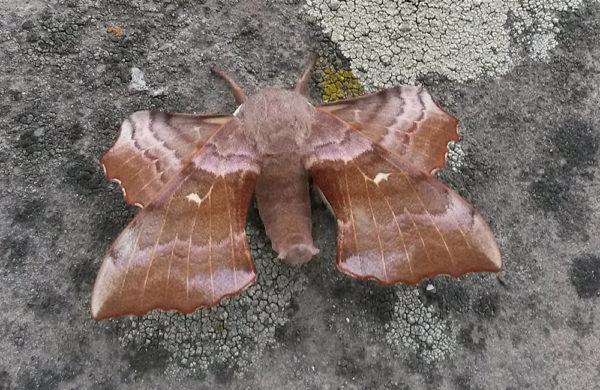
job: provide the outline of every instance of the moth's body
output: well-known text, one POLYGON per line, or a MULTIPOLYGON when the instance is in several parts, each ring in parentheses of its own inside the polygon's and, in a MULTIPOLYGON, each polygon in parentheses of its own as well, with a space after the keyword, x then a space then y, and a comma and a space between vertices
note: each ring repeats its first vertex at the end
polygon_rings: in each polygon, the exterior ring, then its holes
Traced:
POLYGON ((300 264, 308 261, 318 251, 313 244, 311 232, 311 213, 308 178, 307 172, 302 160, 304 145, 310 134, 316 110, 304 96, 293 91, 273 88, 269 88, 249 97, 234 114, 245 126, 244 131, 248 138, 253 142, 261 161, 255 192, 259 213, 267 234, 278 257, 294 264, 300 264))
POLYGON ((439 107, 424 89, 405 85, 354 99, 312 106, 303 94, 311 71, 309 66, 293 91, 270 88, 248 98, 238 85, 218 71, 231 85, 239 107, 233 115, 194 115, 147 111, 135 112, 123 122, 117 142, 100 158, 107 178, 118 182, 128 203, 143 207, 111 247, 98 274, 92 295, 91 309, 94 319, 143 314, 158 308, 189 313, 200 307, 215 306, 225 297, 239 293, 256 281, 256 271, 246 238, 246 214, 254 193, 261 218, 278 258, 295 264, 307 262, 317 251, 311 238, 309 175, 330 204, 337 221, 338 233, 336 263, 339 270, 358 279, 373 279, 385 285, 412 283, 441 274, 459 276, 468 272, 497 271, 501 268, 500 252, 486 221, 463 199, 429 174, 445 165, 448 141, 458 140, 457 120, 439 107))
POLYGON ((251 96, 238 108, 233 115, 245 124, 244 133, 253 140, 257 151, 262 158, 292 154, 300 158, 303 145, 310 135, 316 109, 304 96, 289 90, 274 88, 267 88, 251 96))

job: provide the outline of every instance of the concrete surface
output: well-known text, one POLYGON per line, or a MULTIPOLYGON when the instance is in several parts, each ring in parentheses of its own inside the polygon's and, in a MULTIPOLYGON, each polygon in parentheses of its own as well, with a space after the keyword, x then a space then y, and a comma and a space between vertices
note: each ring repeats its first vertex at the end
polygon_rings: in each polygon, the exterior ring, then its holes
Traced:
MULTIPOLYGON (((327 61, 349 67, 364 78, 366 90, 390 82, 387 66, 360 70, 353 52, 333 35, 325 22, 344 23, 343 14, 320 19, 352 2, 251 1, 77 1, 1 0, 0 11, 0 389, 226 388, 231 389, 595 389, 600 381, 600 213, 598 153, 600 142, 600 4, 592 1, 515 2, 464 1, 470 7, 495 7, 501 10, 486 16, 507 49, 494 52, 488 44, 477 59, 464 57, 470 50, 451 53, 474 73, 465 79, 463 68, 450 68, 449 54, 440 54, 435 36, 420 30, 411 36, 411 49, 429 47, 414 70, 399 71, 397 80, 425 85, 444 107, 461 119, 461 141, 455 145, 451 167, 438 176, 476 206, 497 236, 505 261, 505 275, 471 275, 458 279, 439 277, 414 286, 383 287, 340 275, 335 269, 335 222, 320 203, 314 205, 314 235, 321 254, 306 266, 295 270, 276 262, 254 208, 250 210, 248 233, 260 276, 257 286, 215 308, 188 315, 158 312, 142 317, 95 323, 88 312, 92 285, 105 251, 136 211, 125 204, 117 186, 104 180, 98 159, 116 137, 119 124, 128 113, 141 109, 210 113, 234 111, 235 105, 229 89, 207 71, 213 65, 227 71, 250 93, 266 86, 293 86, 311 52, 319 51, 327 61)), ((447 19, 443 0, 398 2, 427 13, 427 31, 447 19)), ((485 34, 463 22, 456 26, 467 45, 485 41, 485 34)), ((313 84, 313 97, 323 93, 313 84)), ((368 39, 377 39, 376 29, 368 39)))

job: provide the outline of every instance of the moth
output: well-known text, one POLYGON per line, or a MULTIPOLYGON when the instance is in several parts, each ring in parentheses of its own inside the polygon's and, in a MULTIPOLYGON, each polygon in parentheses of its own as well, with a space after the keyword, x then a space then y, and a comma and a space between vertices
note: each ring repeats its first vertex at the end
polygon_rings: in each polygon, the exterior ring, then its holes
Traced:
POLYGON ((370 279, 386 285, 413 283, 440 274, 459 276, 469 272, 501 270, 501 257, 495 238, 483 218, 466 201, 430 174, 445 165, 448 142, 458 140, 458 120, 441 109, 424 89, 412 86, 399 86, 361 97, 313 106, 305 95, 312 62, 292 90, 268 88, 248 98, 230 77, 216 70, 231 85, 238 107, 233 114, 196 115, 149 111, 135 112, 122 123, 117 141, 100 159, 107 178, 120 184, 126 201, 142 208, 111 246, 97 277, 91 299, 91 313, 96 320, 127 315, 142 315, 154 309, 176 310, 185 313, 218 304, 223 298, 240 293, 257 280, 246 237, 246 216, 253 194, 268 237, 279 259, 295 264, 307 263, 318 251, 312 241, 309 177, 333 208, 338 230, 336 263, 339 271, 360 279, 370 279))

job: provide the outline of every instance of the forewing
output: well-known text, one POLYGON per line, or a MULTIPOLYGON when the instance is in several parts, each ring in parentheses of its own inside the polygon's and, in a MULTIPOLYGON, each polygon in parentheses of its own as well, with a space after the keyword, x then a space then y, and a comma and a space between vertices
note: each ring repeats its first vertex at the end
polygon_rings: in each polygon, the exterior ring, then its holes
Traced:
POLYGON ((361 97, 337 102, 323 104, 317 107, 339 118, 373 142, 377 143, 385 149, 409 162, 422 171, 429 173, 444 166, 446 162, 447 147, 448 141, 458 141, 458 120, 440 108, 423 88, 412 86, 399 86, 361 97))
POLYGON ((143 207, 147 206, 163 187, 189 160, 208 140, 216 131, 231 120, 232 115, 201 115, 177 114, 155 111, 140 111, 131 115, 122 123, 119 135, 115 143, 102 157, 100 161, 105 171, 106 178, 120 183, 126 202, 143 207))
POLYGON ((337 266, 343 272, 361 279, 372 279, 387 285, 398 283, 416 283, 422 279, 441 274, 456 276, 475 271, 498 271, 501 266, 500 253, 494 237, 484 220, 467 202, 436 179, 370 141, 338 119, 327 113, 319 111, 305 153, 305 166, 334 209, 338 223, 337 266))
POLYGON ((253 149, 246 143, 240 122, 234 118, 209 141, 165 187, 150 204, 141 211, 114 243, 103 263, 93 290, 91 308, 95 320, 126 315, 142 315, 153 309, 171 309, 189 313, 197 308, 216 305, 223 298, 240 292, 255 281, 256 271, 250 256, 245 231, 247 209, 254 189, 259 168, 253 149))

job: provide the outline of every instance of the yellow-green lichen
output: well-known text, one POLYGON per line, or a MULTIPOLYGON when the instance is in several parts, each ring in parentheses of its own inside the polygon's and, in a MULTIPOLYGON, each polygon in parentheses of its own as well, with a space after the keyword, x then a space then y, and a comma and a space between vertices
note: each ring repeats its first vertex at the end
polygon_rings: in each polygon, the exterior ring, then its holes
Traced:
POLYGON ((340 69, 336 69, 333 67, 327 67, 323 69, 323 102, 329 102, 336 101, 341 99, 345 99, 362 95, 364 92, 364 88, 359 81, 350 70, 340 69))

